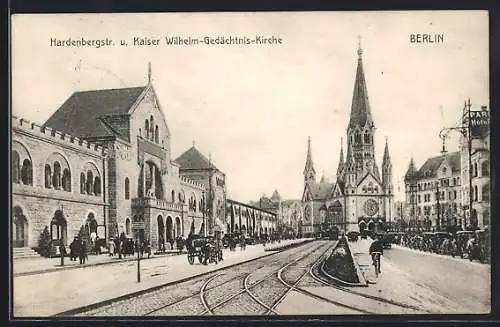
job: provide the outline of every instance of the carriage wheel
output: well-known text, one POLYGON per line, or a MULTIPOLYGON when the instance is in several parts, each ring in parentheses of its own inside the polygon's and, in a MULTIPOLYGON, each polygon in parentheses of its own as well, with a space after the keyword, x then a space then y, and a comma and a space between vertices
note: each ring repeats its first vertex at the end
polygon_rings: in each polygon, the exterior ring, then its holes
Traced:
POLYGON ((199 254, 198 257, 199 263, 202 263, 203 261, 203 254, 199 254))
POLYGON ((192 264, 190 265, 194 264, 194 256, 188 255, 188 260, 189 264, 192 264))

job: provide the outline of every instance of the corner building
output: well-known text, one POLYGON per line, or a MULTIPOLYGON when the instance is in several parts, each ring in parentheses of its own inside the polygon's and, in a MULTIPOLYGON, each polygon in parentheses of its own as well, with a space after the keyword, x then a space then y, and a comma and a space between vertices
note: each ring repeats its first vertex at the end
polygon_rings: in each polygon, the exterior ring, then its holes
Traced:
POLYGON ((92 229, 96 229, 99 239, 117 236, 123 232, 129 237, 149 239, 154 250, 173 240, 180 235, 186 236, 191 232, 204 234, 205 202, 203 195, 207 188, 203 184, 180 174, 181 165, 173 160, 171 150, 171 135, 160 104, 150 81, 146 86, 129 88, 76 92, 68 98, 56 112, 41 126, 13 119, 13 167, 12 171, 14 188, 13 225, 22 226, 17 221, 24 221, 23 230, 16 228, 13 245, 37 247, 37 237, 45 226, 51 226, 53 221, 59 221, 65 228, 61 234, 55 227, 51 237, 67 244, 77 233, 82 223, 87 225, 87 219, 93 218, 92 229), (20 241, 21 233, 26 241, 20 241))
POLYGON ((358 60, 349 122, 347 128, 347 154, 344 161, 342 144, 335 182, 331 183, 322 178, 320 182, 316 182, 316 174, 312 160, 311 141, 309 137, 305 168, 303 172, 304 178, 304 187, 302 201, 304 209, 303 220, 301 224, 303 233, 307 235, 319 234, 321 225, 324 221, 327 225, 336 227, 340 231, 375 230, 385 228, 385 221, 392 221, 393 209, 393 198, 392 165, 386 140, 381 173, 376 162, 374 141, 375 127, 368 98, 368 92, 364 74, 362 56, 362 48, 358 50, 358 60))

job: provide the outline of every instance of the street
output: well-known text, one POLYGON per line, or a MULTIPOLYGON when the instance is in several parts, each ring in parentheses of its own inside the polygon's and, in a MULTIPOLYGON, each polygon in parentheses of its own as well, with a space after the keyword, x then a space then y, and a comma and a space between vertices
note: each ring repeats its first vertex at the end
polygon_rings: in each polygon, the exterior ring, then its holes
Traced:
POLYGON ((163 259, 145 260, 142 265, 143 279, 139 284, 134 280, 135 262, 127 262, 110 265, 48 273, 44 275, 15 277, 15 286, 20 287, 15 294, 15 309, 19 315, 50 314, 59 314, 63 316, 155 316, 178 315, 234 315, 367 314, 487 313, 490 306, 490 282, 490 266, 466 260, 418 252, 395 246, 384 251, 381 262, 382 275, 375 276, 368 252, 371 240, 362 240, 348 244, 363 274, 369 283, 369 287, 345 287, 333 284, 318 272, 320 265, 335 245, 337 241, 318 240, 269 255, 264 254, 262 247, 249 247, 247 251, 226 252, 226 259, 219 265, 189 265, 184 255, 163 259), (244 257, 255 260, 237 262, 244 257), (37 287, 30 286, 30 281, 39 283, 37 287), (203 272, 207 274, 193 276, 203 272), (54 292, 59 286, 60 292, 54 292))

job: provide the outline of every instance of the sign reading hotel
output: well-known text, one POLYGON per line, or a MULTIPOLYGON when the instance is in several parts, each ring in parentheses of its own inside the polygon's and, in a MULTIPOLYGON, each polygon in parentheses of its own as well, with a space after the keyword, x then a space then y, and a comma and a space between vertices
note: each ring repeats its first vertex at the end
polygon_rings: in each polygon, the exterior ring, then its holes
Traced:
POLYGON ((485 110, 480 110, 482 111, 470 111, 470 117, 471 121, 470 125, 471 133, 472 137, 476 138, 480 138, 484 137, 487 133, 489 129, 489 112, 485 110))

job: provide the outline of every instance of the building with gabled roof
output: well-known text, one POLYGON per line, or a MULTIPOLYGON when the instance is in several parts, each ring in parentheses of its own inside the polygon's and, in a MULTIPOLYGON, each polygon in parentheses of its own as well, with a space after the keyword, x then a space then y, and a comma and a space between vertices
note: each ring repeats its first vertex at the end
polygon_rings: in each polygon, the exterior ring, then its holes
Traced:
MULTIPOLYGON (((79 233, 80 226, 84 225, 88 234, 96 233, 99 238, 108 240, 112 237, 125 236, 149 240, 154 250, 164 250, 178 236, 187 236, 193 228, 195 233, 207 234, 208 230, 205 221, 212 211, 222 210, 226 206, 222 203, 216 208, 207 208, 205 195, 210 188, 208 184, 185 172, 194 167, 188 165, 188 155, 179 157, 179 163, 174 160, 171 150, 172 137, 162 107, 151 82, 151 69, 147 85, 137 87, 74 92, 41 126, 16 117, 13 125, 12 174, 14 190, 14 228, 18 234, 13 243, 21 247, 36 247, 37 238, 46 226, 51 232, 51 237, 66 245, 79 233)), ((213 185, 225 189, 225 179, 215 167, 206 164, 207 159, 198 154, 198 163, 202 169, 215 170, 213 185)), ((190 158, 193 163, 196 156, 191 154, 190 158)))
POLYGON ((312 159, 311 138, 308 139, 306 161, 303 173, 304 177, 304 186, 302 200, 303 210, 302 232, 307 235, 319 234, 321 229, 325 224, 340 231, 348 231, 364 229, 376 230, 384 227, 386 221, 391 221, 393 213, 393 197, 392 168, 387 139, 380 172, 375 157, 374 135, 375 130, 363 67, 361 46, 358 50, 358 57, 351 109, 347 132, 347 153, 344 159, 343 143, 342 139, 335 182, 329 182, 323 177, 320 182, 316 182, 316 173, 312 159))

